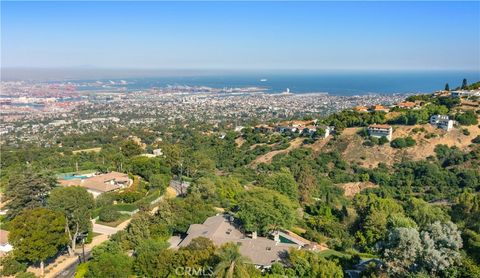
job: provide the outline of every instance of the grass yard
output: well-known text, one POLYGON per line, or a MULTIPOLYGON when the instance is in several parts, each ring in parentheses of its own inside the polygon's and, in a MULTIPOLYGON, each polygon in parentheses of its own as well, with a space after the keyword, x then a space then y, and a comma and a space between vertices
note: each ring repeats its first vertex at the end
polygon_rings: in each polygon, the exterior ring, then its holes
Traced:
POLYGON ((130 218, 130 216, 125 214, 122 214, 119 218, 118 220, 111 222, 103 222, 99 220, 96 221, 96 224, 103 225, 111 227, 116 227, 123 222, 130 218))

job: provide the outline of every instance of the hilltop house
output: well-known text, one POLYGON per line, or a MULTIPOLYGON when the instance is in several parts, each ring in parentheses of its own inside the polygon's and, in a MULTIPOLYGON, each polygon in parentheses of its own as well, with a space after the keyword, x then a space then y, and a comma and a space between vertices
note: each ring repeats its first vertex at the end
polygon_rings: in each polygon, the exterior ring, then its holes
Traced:
POLYGON ((369 126, 368 127, 368 132, 369 136, 378 138, 385 137, 390 141, 392 140, 393 129, 390 125, 386 125, 374 124, 369 126))
POLYGON ((452 97, 480 97, 480 90, 460 90, 456 91, 452 91, 451 94, 452 97))
POLYGON ((273 232, 273 239, 265 237, 259 237, 255 231, 247 237, 235 222, 233 217, 228 215, 221 214, 207 218, 203 224, 191 224, 187 232, 187 236, 180 241, 174 248, 184 247, 189 245, 194 238, 200 237, 204 237, 212 240, 214 244, 218 246, 230 242, 234 243, 239 246, 239 250, 242 255, 248 258, 257 267, 262 269, 269 268, 275 262, 281 262, 287 257, 289 249, 293 248, 298 249, 302 248, 317 249, 317 245, 289 231, 277 231, 273 232))
POLYGON ((412 109, 416 107, 416 103, 414 102, 410 102, 406 101, 408 102, 401 102, 397 104, 397 107, 404 109, 412 109))
POLYGON ((67 178, 65 177, 58 180, 59 184, 62 186, 79 186, 85 188, 89 192, 96 198, 101 194, 106 192, 115 191, 120 189, 125 188, 131 185, 133 181, 129 178, 127 174, 116 172, 110 172, 110 173, 94 175, 90 176, 72 176, 67 178))
POLYGON ((448 115, 433 115, 430 119, 430 124, 434 125, 447 131, 449 131, 453 128, 454 122, 453 120, 450 120, 448 115))
POLYGON ((359 112, 368 112, 368 107, 364 106, 356 106, 354 109, 354 111, 359 112))
POLYGON ((326 138, 332 134, 333 134, 334 130, 334 126, 331 126, 321 125, 319 126, 318 127, 318 128, 323 130, 326 132, 323 134, 323 138, 326 138))
POLYGON ((370 109, 374 112, 389 112, 389 109, 386 107, 382 105, 375 105, 370 109))

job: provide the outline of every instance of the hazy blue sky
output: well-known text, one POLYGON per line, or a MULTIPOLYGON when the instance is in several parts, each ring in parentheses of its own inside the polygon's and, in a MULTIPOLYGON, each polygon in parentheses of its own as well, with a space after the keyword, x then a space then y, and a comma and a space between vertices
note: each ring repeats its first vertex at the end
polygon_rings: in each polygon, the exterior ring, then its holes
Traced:
POLYGON ((480 2, 275 2, 33 2, 1 2, 2 67, 89 67, 122 68, 291 69, 457 69, 480 70, 480 2))

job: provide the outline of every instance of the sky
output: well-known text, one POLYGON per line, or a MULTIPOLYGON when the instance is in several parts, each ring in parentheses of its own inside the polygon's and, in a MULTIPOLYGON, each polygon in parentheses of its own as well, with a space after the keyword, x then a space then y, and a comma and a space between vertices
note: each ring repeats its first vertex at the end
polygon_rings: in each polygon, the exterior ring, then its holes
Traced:
POLYGON ((1 1, 1 68, 23 67, 56 68, 71 67, 85 68, 194 69, 246 69, 335 70, 469 70, 480 71, 480 2, 113 2, 9 2, 1 1))

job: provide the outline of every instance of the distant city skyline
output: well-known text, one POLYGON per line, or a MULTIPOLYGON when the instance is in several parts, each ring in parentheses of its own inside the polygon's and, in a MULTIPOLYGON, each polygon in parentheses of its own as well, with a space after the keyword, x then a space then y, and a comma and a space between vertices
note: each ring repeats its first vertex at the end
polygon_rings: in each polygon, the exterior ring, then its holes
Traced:
POLYGON ((267 70, 277 69, 334 70, 461 70, 480 71, 480 2, 198 2, 9 2, 1 1, 2 68, 77 68, 140 69, 267 70))

